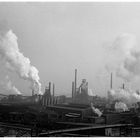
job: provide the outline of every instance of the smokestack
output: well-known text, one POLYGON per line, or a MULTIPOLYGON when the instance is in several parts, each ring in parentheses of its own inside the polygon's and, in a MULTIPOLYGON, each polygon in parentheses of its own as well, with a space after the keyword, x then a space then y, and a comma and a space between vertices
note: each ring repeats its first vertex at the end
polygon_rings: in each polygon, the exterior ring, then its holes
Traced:
POLYGON ((88 81, 87 83, 87 96, 88 94, 88 81))
POLYGON ((55 95, 55 84, 53 82, 53 99, 55 95))
POLYGON ((72 82, 72 100, 74 97, 74 82, 72 82))
POLYGON ((125 84, 123 82, 122 88, 124 89, 125 88, 125 84))
POLYGON ((51 96, 51 82, 49 82, 49 93, 51 96))
POLYGON ((76 95, 77 83, 77 69, 75 69, 75 87, 74 94, 76 95))
POLYGON ((111 71, 111 75, 110 84, 110 89, 112 89, 112 81, 113 83, 112 78, 113 80, 112 76, 112 73, 111 71))
POLYGON ((32 96, 34 96, 34 89, 32 89, 32 96))

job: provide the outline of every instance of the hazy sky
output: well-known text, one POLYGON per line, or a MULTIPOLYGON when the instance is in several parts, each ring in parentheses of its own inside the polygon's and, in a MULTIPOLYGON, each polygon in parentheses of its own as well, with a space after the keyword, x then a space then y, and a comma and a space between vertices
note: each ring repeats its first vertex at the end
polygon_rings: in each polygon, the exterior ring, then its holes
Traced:
MULTIPOLYGON (((19 47, 21 51, 25 56, 30 58, 32 65, 36 66, 39 71, 40 80, 42 84, 42 91, 44 91, 44 86, 48 84, 49 81, 54 82, 56 87, 56 93, 70 95, 72 86, 71 84, 74 79, 74 69, 77 68, 78 70, 78 84, 80 84, 82 78, 86 78, 89 83, 89 88, 93 89, 93 93, 97 93, 100 95, 104 95, 106 91, 109 87, 109 81, 110 75, 105 71, 104 66, 107 56, 105 49, 108 45, 114 41, 116 37, 122 33, 130 33, 136 35, 138 41, 140 38, 140 3, 69 3, 50 3, 46 2, 38 3, 4 3, 0 2, 0 27, 1 31, 3 28, 12 29, 18 38, 19 47)), ((31 94, 31 92, 28 88, 29 84, 25 81, 21 80, 15 75, 11 74, 11 77, 17 87, 23 92, 27 94, 31 94)), ((114 78, 114 87, 117 88, 122 84, 118 78, 114 78)), ((136 83, 132 83, 132 87, 136 88, 140 87, 138 82, 136 83)), ((0 77, 2 81, 4 71, 1 67, 0 77)), ((139 40, 138 43, 140 44, 139 40)))

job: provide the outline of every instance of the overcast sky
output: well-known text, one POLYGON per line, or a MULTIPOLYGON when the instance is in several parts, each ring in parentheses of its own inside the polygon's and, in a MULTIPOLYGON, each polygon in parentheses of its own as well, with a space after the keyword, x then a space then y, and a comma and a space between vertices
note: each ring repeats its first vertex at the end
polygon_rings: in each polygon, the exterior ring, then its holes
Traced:
MULTIPOLYGON (((3 30, 3 28, 10 29, 17 35, 18 39, 19 47, 21 51, 25 56, 30 58, 31 64, 35 66, 39 71, 40 80, 42 84, 42 91, 44 91, 44 86, 48 84, 49 81, 54 82, 56 87, 56 94, 62 94, 71 95, 71 84, 74 79, 74 69, 77 68, 78 70, 78 86, 83 78, 87 79, 89 84, 89 88, 93 89, 93 92, 103 96, 109 88, 109 81, 110 75, 105 70, 104 65, 107 58, 107 55, 105 50, 108 44, 112 43, 119 34, 124 33, 128 33, 136 35, 138 41, 140 38, 140 3, 69 3, 28 3, 4 3, 0 2, 0 29, 3 30)), ((31 92, 28 88, 30 84, 25 81, 21 80, 15 75, 11 74, 11 77, 16 86, 23 92, 27 94, 31 94, 31 92)), ((122 84, 118 78, 114 78, 113 86, 116 88, 122 84)), ((132 83, 132 88, 139 88, 139 83, 132 83)), ((1 70, 0 77, 2 81, 4 71, 1 66, 1 70)))

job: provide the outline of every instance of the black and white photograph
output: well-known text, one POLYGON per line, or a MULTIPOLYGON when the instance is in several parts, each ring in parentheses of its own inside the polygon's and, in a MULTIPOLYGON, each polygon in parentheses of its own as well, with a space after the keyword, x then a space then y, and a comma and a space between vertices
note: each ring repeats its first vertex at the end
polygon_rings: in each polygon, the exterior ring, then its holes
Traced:
POLYGON ((67 138, 76 137, 140 137, 140 2, 65 2, 58 1, 54 2, 25 1, 19 2, 4 2, 0 1, 0 137, 47 137, 69 137, 67 138))

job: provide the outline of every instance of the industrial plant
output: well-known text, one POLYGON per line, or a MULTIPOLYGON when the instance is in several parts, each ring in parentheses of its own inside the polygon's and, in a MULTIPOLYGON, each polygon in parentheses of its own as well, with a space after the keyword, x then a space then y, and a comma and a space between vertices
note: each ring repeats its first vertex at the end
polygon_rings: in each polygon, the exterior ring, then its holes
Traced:
POLYGON ((0 3, 0 137, 140 137, 140 46, 138 45, 140 38, 140 3, 129 3, 121 2, 117 3, 107 2, 109 3, 101 2, 67 2, 25 2, 20 3, 16 2, 0 3))
MULTIPOLYGON (((55 91, 55 84, 50 82, 49 81, 48 87, 45 88, 44 95, 36 94, 32 90, 32 96, 14 95, 8 95, 0 94, 1 99, 0 102, 0 128, 1 132, 0 135, 1 137, 5 136, 28 137, 76 137, 103 136, 101 137, 110 136, 114 137, 127 136, 140 136, 140 102, 137 101, 130 106, 123 101, 123 97, 116 99, 112 91, 112 87, 113 81, 111 72, 110 85, 110 90, 107 97, 101 97, 97 95, 93 96, 88 96, 88 82, 84 78, 79 86, 77 84, 77 69, 75 69, 75 77, 72 83, 72 90, 71 97, 67 97, 66 95, 56 96, 55 91)), ((121 90, 125 90, 124 83, 121 90)))

